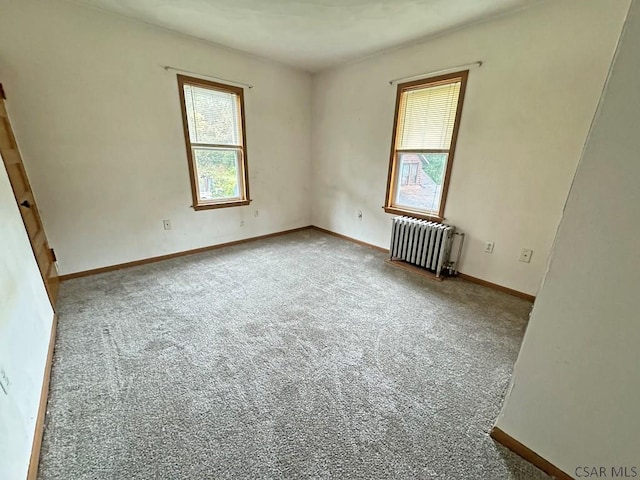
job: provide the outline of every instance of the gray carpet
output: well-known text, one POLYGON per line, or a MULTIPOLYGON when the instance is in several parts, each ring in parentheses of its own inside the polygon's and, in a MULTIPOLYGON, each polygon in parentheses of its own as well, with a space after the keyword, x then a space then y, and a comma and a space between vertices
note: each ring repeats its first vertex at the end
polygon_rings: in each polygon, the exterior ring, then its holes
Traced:
POLYGON ((536 479, 549 477, 495 443, 487 435, 498 413, 532 305, 528 302, 457 279, 438 283, 384 263, 382 253, 311 230, 63 283, 59 296, 59 323, 40 469, 40 479, 400 478, 481 479, 536 479))

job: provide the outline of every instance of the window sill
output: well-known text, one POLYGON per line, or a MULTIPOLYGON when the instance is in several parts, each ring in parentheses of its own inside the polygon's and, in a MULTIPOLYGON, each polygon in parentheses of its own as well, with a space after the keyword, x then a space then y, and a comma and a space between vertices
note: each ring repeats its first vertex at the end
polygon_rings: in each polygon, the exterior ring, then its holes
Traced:
POLYGON ((193 209, 197 211, 223 208, 241 206, 245 206, 250 204, 251 200, 236 200, 236 201, 213 203, 203 203, 191 206, 193 209))
POLYGON ((422 212, 414 211, 406 209, 402 209, 393 207, 383 207, 386 213, 397 215, 401 215, 408 216, 424 220, 440 223, 444 222, 445 218, 437 215, 432 215, 422 212))

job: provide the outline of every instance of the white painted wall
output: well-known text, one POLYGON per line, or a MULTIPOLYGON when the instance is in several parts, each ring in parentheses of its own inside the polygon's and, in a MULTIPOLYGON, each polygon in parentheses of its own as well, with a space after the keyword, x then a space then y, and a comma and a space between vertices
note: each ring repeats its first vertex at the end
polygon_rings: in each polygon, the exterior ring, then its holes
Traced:
POLYGON ((26 477, 34 434, 53 317, 53 312, 41 277, 4 167, 0 158, 0 385, 0 474, 2 480, 22 480, 26 477))
POLYGON ((586 466, 606 467, 607 478, 613 477, 611 467, 636 466, 636 476, 640 475, 640 418, 638 411, 640 395, 640 327, 637 290, 640 285, 640 209, 640 136, 637 131, 640 120, 640 90, 637 85, 640 74, 640 2, 634 0, 607 87, 604 93, 564 211, 547 273, 535 305, 515 369, 511 388, 498 421, 497 426, 572 476, 585 477, 584 469, 576 472, 576 468, 586 466))
POLYGON ((314 76, 312 160, 313 178, 313 224, 387 248, 391 216, 383 212, 393 120, 396 88, 389 85, 388 80, 482 60, 484 65, 470 73, 445 216, 447 221, 468 234, 461 270, 468 274, 533 295, 537 292, 574 171, 604 82, 629 1, 565 0, 541 3, 529 9, 314 76), (530 265, 517 261, 522 247, 535 250, 530 265), (483 253, 484 241, 495 241, 494 254, 483 253), (362 223, 356 219, 356 209, 364 212, 362 223))
POLYGON ((51 246, 56 250, 61 274, 70 273, 305 226, 310 223, 310 129, 311 75, 101 11, 56 0, 0 0, 0 75, 9 99, 14 127, 39 206, 51 246), (195 212, 190 208, 191 198, 176 76, 160 68, 165 64, 253 84, 255 88, 245 91, 247 142, 251 196, 254 201, 250 206, 195 212), (163 231, 162 219, 172 219, 172 231, 163 231))

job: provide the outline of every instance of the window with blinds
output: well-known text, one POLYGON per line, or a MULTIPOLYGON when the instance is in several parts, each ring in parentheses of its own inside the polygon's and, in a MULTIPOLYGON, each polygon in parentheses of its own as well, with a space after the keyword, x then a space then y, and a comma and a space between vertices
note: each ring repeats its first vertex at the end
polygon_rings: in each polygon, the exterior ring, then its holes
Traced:
POLYGON ((243 205, 249 204, 247 161, 245 142, 243 92, 242 88, 207 81, 195 78, 178 75, 183 122, 194 206, 195 210, 243 205))
POLYGON ((423 80, 398 85, 393 141, 385 206, 387 212, 397 214, 407 214, 418 217, 439 220, 444 219, 444 209, 468 72, 464 71, 423 80))

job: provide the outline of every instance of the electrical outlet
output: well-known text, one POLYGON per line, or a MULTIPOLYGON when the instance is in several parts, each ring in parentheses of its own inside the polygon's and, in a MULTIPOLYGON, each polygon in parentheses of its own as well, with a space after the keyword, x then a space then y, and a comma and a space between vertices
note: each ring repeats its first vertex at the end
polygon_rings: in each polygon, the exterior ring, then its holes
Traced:
POLYGON ((259 210, 255 210, 254 213, 254 217, 258 217, 259 215, 259 210))
POLYGON ((523 248, 519 259, 520 262, 529 263, 531 262, 531 258, 533 253, 533 249, 529 249, 523 248))
POLYGON ((245 223, 244 220, 241 220, 240 223, 240 227, 243 227, 245 223))
POLYGON ((485 245, 484 252, 487 253, 492 253, 494 249, 494 242, 488 241, 484 243, 486 244, 485 245))
POLYGON ((356 212, 356 216, 359 221, 362 221, 363 215, 363 214, 361 210, 357 210, 356 212))
POLYGON ((169 219, 165 219, 164 221, 163 219, 163 224, 164 230, 171 230, 171 221, 169 219))

